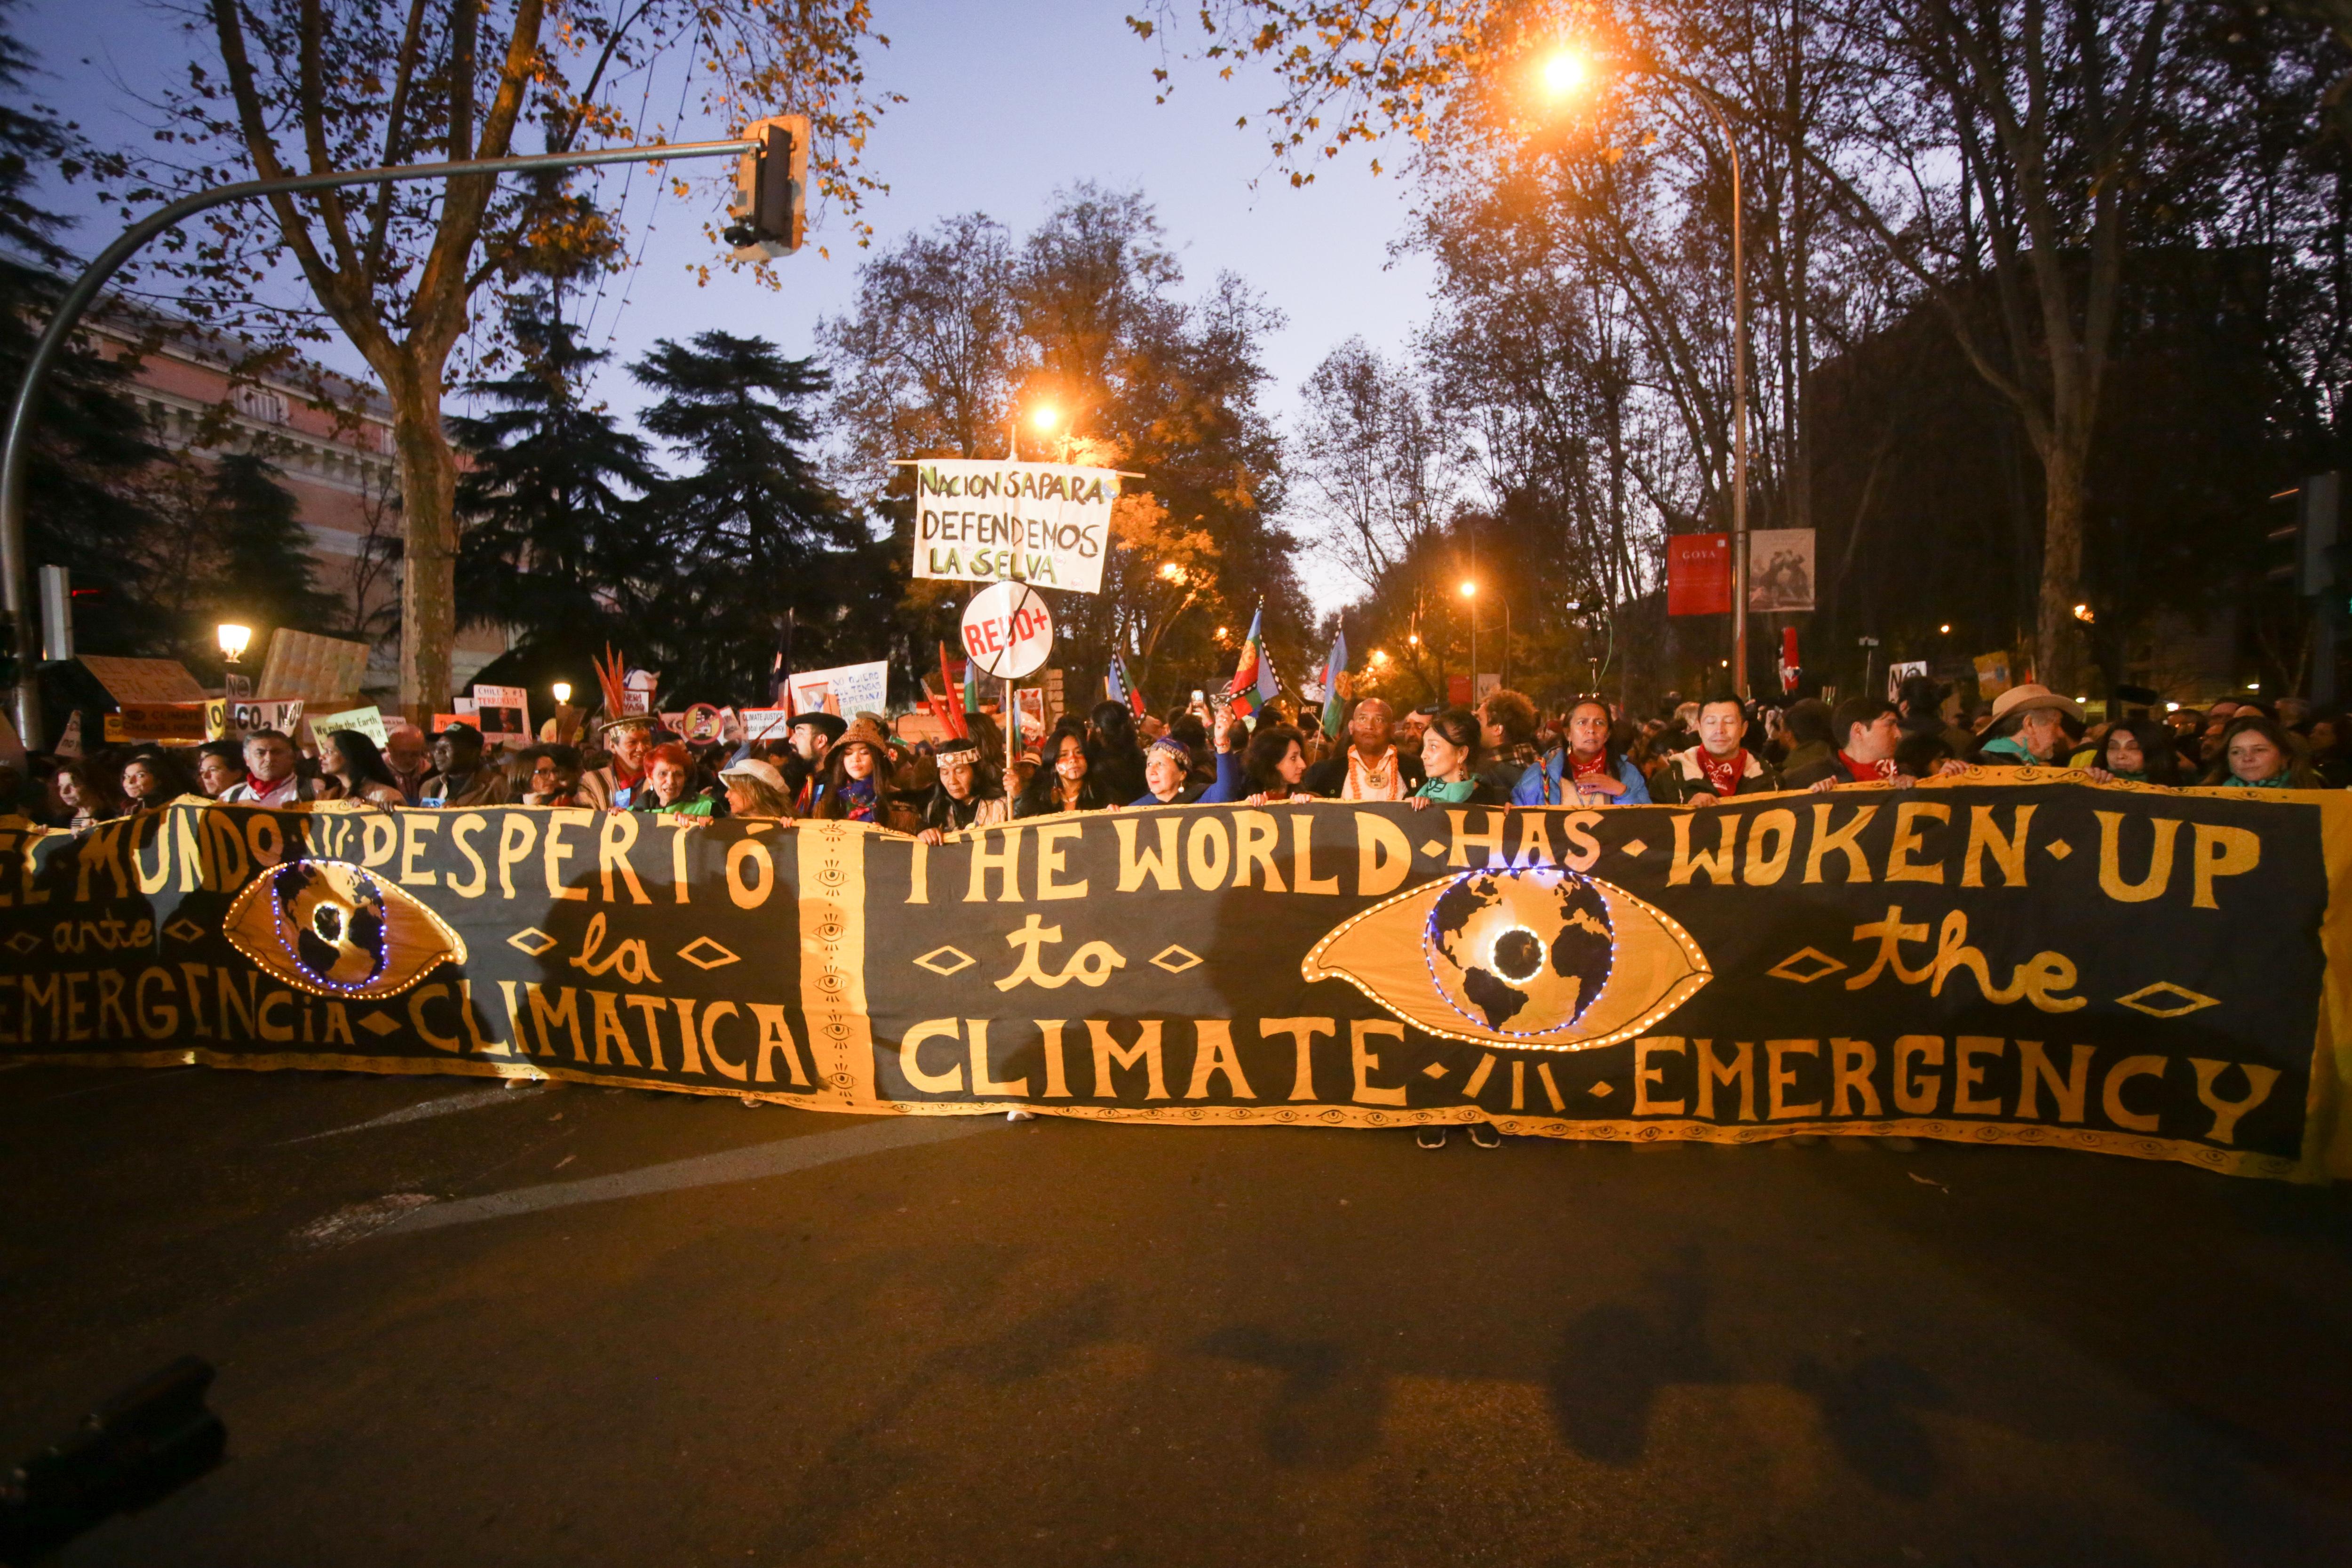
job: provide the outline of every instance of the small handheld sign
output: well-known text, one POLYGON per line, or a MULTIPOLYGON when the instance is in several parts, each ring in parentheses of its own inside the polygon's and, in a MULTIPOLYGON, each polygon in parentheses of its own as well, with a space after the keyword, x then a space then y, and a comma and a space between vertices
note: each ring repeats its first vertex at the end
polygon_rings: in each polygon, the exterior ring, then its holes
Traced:
POLYGON ((1044 666, 1053 644, 1053 621, 1042 596, 1023 582, 1000 582, 982 590, 968 603, 962 617, 961 636, 968 657, 982 673, 1004 681, 1005 698, 1001 710, 1005 721, 1007 778, 1018 755, 1019 728, 1012 697, 1011 682, 1044 666))

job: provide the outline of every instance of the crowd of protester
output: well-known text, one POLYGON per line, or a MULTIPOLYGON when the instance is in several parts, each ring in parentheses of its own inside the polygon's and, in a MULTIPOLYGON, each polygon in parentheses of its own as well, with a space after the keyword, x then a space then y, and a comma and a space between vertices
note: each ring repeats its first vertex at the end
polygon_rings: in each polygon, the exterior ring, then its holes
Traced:
POLYGON ((189 795, 270 805, 337 800, 450 809, 513 804, 625 810, 703 819, 731 816, 864 822, 939 842, 948 833, 1055 813, 1222 802, 1273 803, 1298 797, 1493 805, 1699 804, 1771 791, 1911 781, 1971 768, 2073 768, 2090 780, 2165 787, 2341 788, 2352 784, 2352 718, 2297 701, 2229 700, 2090 722, 2078 704, 2035 684, 2015 687, 1969 712, 1936 680, 1907 680, 1893 703, 1870 698, 1758 705, 1724 693, 1638 720, 1600 696, 1547 711, 1512 689, 1493 690, 1477 707, 1398 711, 1378 698, 1355 703, 1343 733, 1326 735, 1312 708, 1294 716, 1281 702, 1244 720, 1199 704, 1146 717, 1111 701, 1062 718, 1005 769, 1005 739, 991 714, 967 715, 970 736, 911 744, 890 734, 879 715, 801 714, 778 740, 688 743, 642 715, 605 721, 576 745, 544 743, 494 755, 473 726, 458 722, 434 735, 395 727, 383 748, 356 730, 325 733, 310 751, 270 730, 193 748, 142 743, 76 759, 37 756, 0 784, 32 819, 70 829, 189 795))

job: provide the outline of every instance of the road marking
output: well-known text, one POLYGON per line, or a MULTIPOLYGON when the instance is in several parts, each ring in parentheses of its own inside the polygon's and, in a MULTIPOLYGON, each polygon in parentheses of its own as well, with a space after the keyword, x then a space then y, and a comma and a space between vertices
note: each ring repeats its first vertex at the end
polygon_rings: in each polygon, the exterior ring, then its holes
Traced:
POLYGON ((339 1135, 483 1108, 492 1103, 515 1101, 551 1086, 540 1083, 528 1089, 509 1089, 502 1085, 443 1096, 361 1122, 284 1141, 279 1146, 288 1146, 339 1135))
POLYGON ((532 1186, 417 1208, 382 1228, 377 1234, 404 1234, 572 1205, 786 1174, 874 1152, 957 1139, 1003 1128, 1006 1123, 995 1117, 923 1117, 908 1116, 664 1163, 604 1176, 532 1186))

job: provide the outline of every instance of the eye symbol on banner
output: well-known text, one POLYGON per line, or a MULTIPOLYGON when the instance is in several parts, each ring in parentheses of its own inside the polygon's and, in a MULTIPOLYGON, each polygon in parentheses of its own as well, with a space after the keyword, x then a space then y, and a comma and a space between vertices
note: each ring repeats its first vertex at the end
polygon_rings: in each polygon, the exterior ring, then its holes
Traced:
POLYGON ((404 992, 442 962, 465 962, 463 938, 404 890, 378 879, 359 867, 339 861, 298 861, 283 864, 250 883, 231 905, 225 931, 235 947, 273 977, 312 994, 367 1000, 404 992))
POLYGON ((1405 1022, 1442 1037, 1525 1047, 1581 1050, 1632 1037, 1668 1015, 1714 977, 1705 955, 1686 931, 1663 910, 1612 884, 1563 869, 1471 870, 1406 890, 1354 916, 1319 940, 1301 966, 1305 980, 1342 979, 1405 1022))

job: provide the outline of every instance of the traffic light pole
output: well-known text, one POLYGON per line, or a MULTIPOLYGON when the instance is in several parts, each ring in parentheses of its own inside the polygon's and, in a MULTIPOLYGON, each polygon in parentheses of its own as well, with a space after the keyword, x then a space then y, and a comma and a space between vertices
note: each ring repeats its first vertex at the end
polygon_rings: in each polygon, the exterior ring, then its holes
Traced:
POLYGON ((11 412, 0 457, 0 605, 12 622, 18 667, 10 705, 20 739, 29 751, 45 745, 37 688, 38 629, 33 616, 25 522, 25 488, 34 411, 47 377, 80 320, 114 273, 150 239, 200 211, 253 197, 371 184, 740 155, 761 151, 762 141, 743 139, 389 167, 236 183, 192 195, 165 205, 130 227, 94 259, 66 292, 32 353, 11 412))

